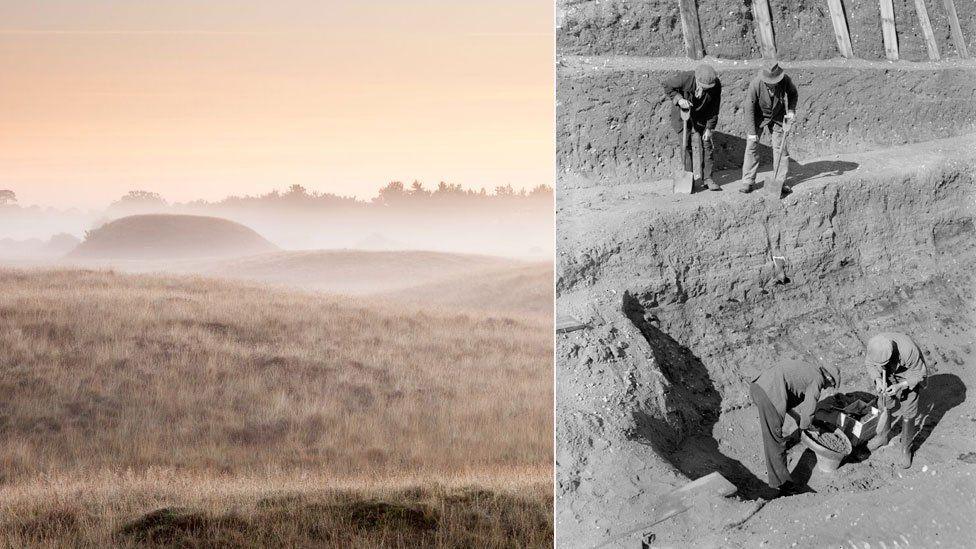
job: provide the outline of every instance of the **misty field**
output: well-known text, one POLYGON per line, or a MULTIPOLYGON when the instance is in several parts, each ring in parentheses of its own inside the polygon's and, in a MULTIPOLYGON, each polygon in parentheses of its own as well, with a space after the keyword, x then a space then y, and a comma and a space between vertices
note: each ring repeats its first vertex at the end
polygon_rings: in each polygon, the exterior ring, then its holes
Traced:
POLYGON ((28 543, 54 545, 319 546, 422 545, 537 546, 551 543, 552 320, 550 315, 455 311, 367 298, 340 298, 202 278, 118 274, 104 271, 54 270, 0 271, 0 543, 14 547, 28 543))

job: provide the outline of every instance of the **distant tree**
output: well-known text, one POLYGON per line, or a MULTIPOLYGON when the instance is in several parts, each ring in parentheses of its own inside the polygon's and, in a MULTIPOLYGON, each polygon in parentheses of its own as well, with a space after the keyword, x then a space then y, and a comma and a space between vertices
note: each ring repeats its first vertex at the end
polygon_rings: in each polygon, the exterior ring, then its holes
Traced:
POLYGON ((509 185, 496 187, 495 192, 495 196, 503 197, 507 197, 514 196, 515 192, 511 185, 507 184, 509 185))
POLYGON ((0 189, 0 205, 16 204, 17 200, 15 193, 12 190, 0 189))
POLYGON ((138 191, 131 191, 123 198, 127 198, 138 201, 148 201, 165 203, 165 201, 160 194, 154 192, 137 190, 138 191))
POLYGON ((162 198, 160 194, 154 192, 141 190, 134 190, 129 192, 118 200, 116 204, 149 205, 167 206, 167 202, 162 198))
POLYGON ((101 229, 105 225, 110 221, 105 218, 100 218, 91 224, 91 228, 85 231, 83 240, 87 241, 92 239, 101 229))
POLYGON ((378 191, 378 196, 374 199, 374 203, 383 204, 387 205, 402 202, 407 195, 404 184, 399 181, 393 181, 378 191))
POLYGON ((168 205, 166 201, 157 193, 143 190, 134 190, 127 193, 109 206, 109 210, 115 215, 130 215, 161 212, 166 209, 168 205))
POLYGON ((539 196, 552 195, 553 191, 552 187, 544 184, 542 184, 535 187, 528 193, 532 196, 539 196))
POLYGON ((410 195, 416 197, 422 197, 429 196, 431 193, 425 189, 420 181, 415 180, 411 185, 410 195))
POLYGON ((302 185, 294 184, 289 187, 287 194, 295 196, 305 196, 308 194, 306 189, 302 185))

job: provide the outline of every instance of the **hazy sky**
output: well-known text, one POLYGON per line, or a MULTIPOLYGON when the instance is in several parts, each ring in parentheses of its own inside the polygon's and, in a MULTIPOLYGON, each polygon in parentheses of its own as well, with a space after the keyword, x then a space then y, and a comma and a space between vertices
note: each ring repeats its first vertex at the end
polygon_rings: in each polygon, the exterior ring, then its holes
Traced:
POLYGON ((551 185, 553 173, 552 0, 275 0, 46 0, 42 1, 0 0, 0 187, 16 190, 22 204, 99 207, 131 189, 153 190, 174 201, 257 193, 298 183, 317 190, 368 197, 387 181, 420 179, 433 186, 439 179, 475 187, 551 185))

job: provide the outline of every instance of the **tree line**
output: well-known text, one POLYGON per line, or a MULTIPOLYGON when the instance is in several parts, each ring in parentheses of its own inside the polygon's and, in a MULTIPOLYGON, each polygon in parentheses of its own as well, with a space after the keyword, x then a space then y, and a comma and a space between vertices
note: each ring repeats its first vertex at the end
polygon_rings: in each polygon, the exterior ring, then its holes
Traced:
POLYGON ((406 186, 402 181, 393 181, 380 189, 376 197, 369 200, 362 200, 354 197, 311 191, 300 185, 292 185, 284 192, 276 190, 259 195, 230 196, 218 201, 198 200, 180 204, 171 204, 158 193, 144 190, 132 190, 111 204, 110 209, 124 209, 128 207, 137 207, 141 209, 162 208, 181 205, 190 207, 275 205, 347 207, 351 208, 377 206, 404 206, 424 204, 440 204, 466 202, 474 205, 480 203, 519 200, 552 200, 553 188, 547 185, 539 185, 531 189, 515 189, 511 185, 497 186, 493 191, 466 189, 459 184, 439 183, 436 187, 428 188, 418 181, 406 186))

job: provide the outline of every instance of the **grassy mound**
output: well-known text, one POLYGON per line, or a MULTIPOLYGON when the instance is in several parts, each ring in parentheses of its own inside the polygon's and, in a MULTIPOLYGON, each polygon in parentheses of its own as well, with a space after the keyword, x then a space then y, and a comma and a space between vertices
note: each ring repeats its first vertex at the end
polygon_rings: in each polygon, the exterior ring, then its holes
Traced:
POLYGON ((248 227, 225 219, 203 216, 154 214, 129 216, 112 221, 88 233, 85 240, 69 255, 74 259, 170 259, 241 256, 273 251, 276 247, 248 227))

